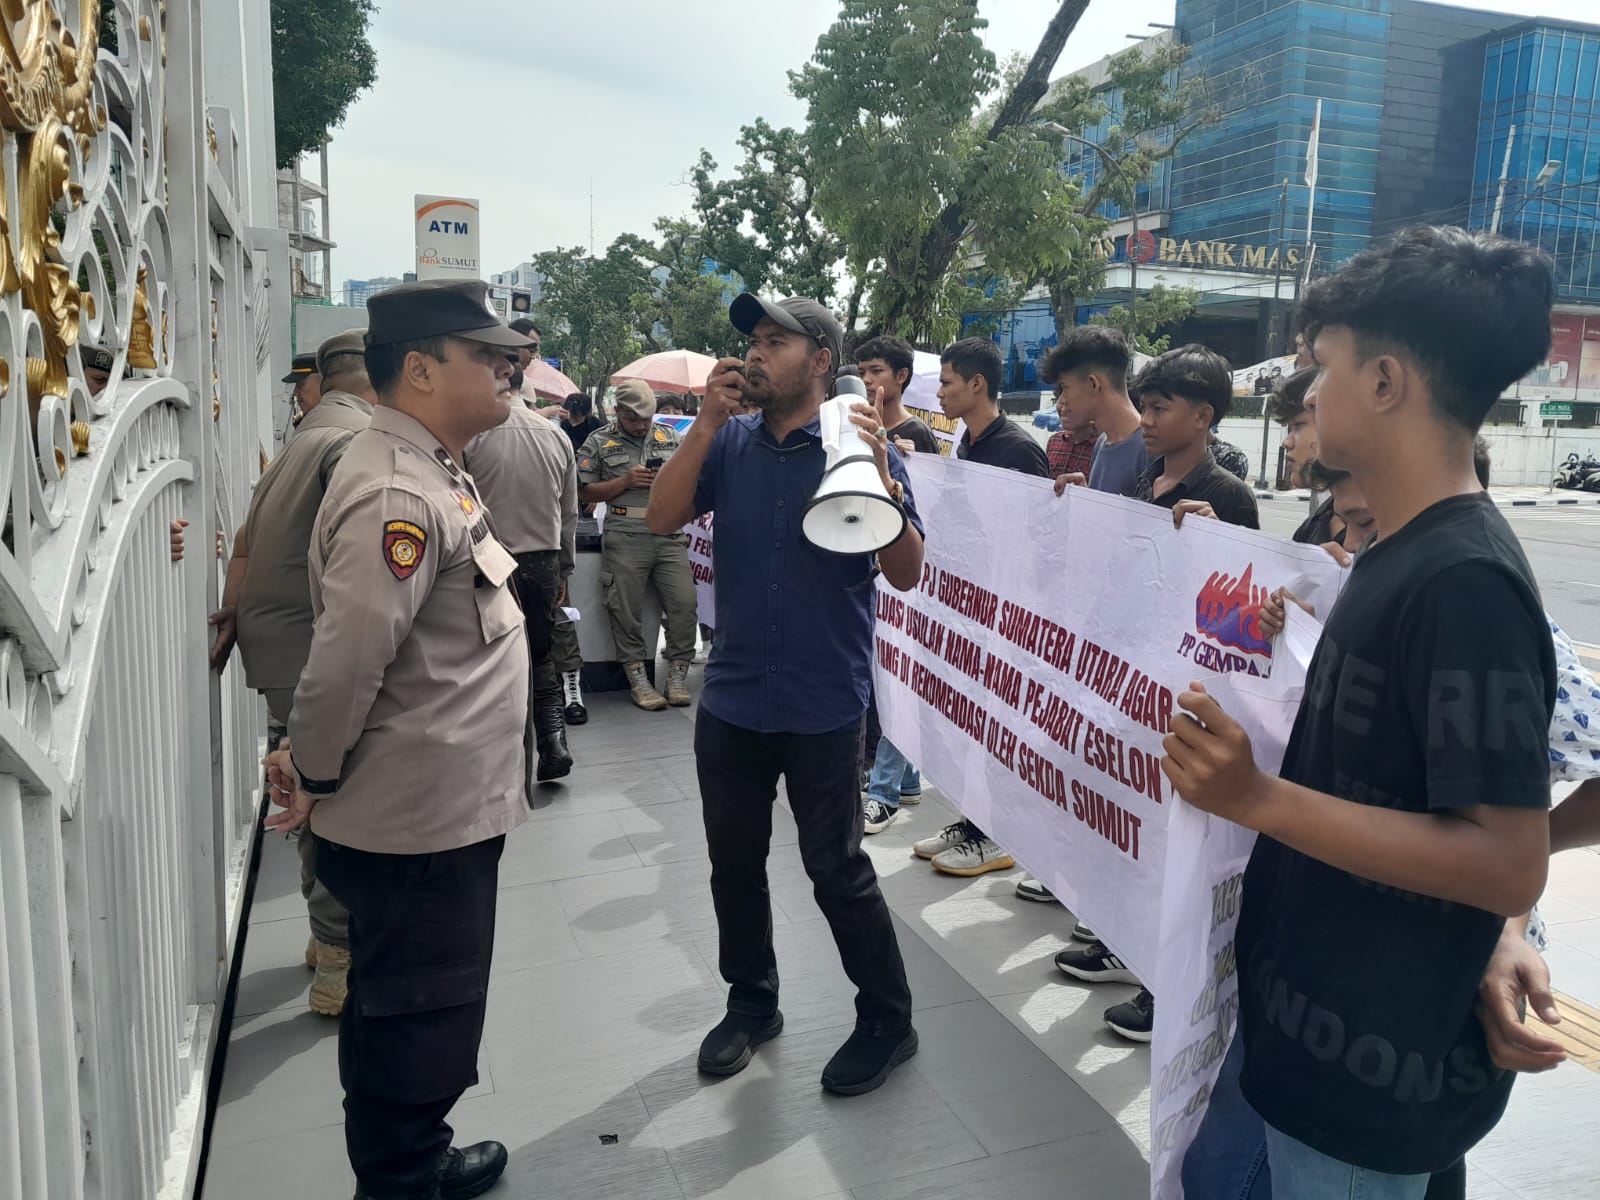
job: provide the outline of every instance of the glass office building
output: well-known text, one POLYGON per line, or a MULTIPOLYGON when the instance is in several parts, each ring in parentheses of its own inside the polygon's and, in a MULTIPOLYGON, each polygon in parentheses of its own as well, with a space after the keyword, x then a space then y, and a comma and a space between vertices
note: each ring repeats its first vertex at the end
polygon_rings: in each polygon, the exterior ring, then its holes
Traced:
MULTIPOLYGON (((1489 229, 1499 200, 1499 231, 1543 246, 1556 263, 1559 308, 1578 311, 1592 305, 1600 328, 1600 263, 1595 252, 1600 217, 1600 27, 1472 10, 1417 0, 1177 0, 1174 36, 1188 48, 1185 76, 1201 80, 1221 119, 1193 133, 1139 191, 1137 243, 1127 214, 1107 204, 1101 213, 1115 224, 1103 247, 1109 265, 1105 294, 1080 298, 1078 320, 1128 298, 1134 282, 1128 256, 1136 255, 1139 291, 1161 282, 1200 289, 1202 305, 1176 338, 1207 341, 1242 366, 1286 347, 1285 325, 1307 252, 1318 275, 1410 224, 1433 222, 1489 229), (1307 144, 1319 100, 1322 110, 1314 206, 1305 179, 1307 144)), ((1019 376, 1057 339, 1048 308, 1033 304, 995 335, 1019 376)), ((1068 141, 1064 169, 1091 187, 1101 163, 1093 152, 1068 141)), ((1084 71, 1091 84, 1106 78, 1103 62, 1084 71)), ((1112 119, 1080 135, 1102 140, 1112 119)))
POLYGON ((1596 255, 1596 229, 1600 219, 1600 30, 1528 22, 1485 39, 1469 224, 1488 229, 1499 205, 1499 230, 1506 235, 1540 245, 1556 263, 1558 293, 1565 299, 1600 303, 1600 261, 1596 255))

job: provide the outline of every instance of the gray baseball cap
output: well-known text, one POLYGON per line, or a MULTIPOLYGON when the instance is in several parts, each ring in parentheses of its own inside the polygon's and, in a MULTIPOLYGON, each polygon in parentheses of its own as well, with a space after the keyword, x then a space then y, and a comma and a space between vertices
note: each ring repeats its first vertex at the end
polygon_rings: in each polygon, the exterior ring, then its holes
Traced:
POLYGON ((793 298, 769 301, 747 291, 734 299, 729 310, 731 323, 742 333, 750 334, 764 317, 785 328, 812 338, 831 351, 833 369, 837 370, 843 363, 843 332, 841 324, 827 308, 815 299, 793 298))

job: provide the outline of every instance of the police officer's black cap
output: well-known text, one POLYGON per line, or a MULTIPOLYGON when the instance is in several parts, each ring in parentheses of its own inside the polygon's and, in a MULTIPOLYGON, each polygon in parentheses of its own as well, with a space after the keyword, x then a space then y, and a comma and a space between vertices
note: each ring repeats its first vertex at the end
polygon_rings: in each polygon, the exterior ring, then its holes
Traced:
POLYGON ((291 372, 280 381, 287 384, 299 382, 317 371, 316 353, 307 353, 294 356, 291 372))
POLYGON ((742 333, 750 334, 764 317, 789 330, 812 338, 831 351, 833 370, 842 365, 843 333, 841 324, 825 306, 813 299, 797 298, 769 301, 747 291, 735 298, 730 307, 729 313, 732 324, 742 333))
POLYGON ((506 327, 489 304, 487 283, 475 280, 435 280, 400 285, 371 296, 367 302, 369 317, 366 346, 378 346, 447 336, 510 348, 531 347, 532 340, 506 327))
POLYGON ((114 367, 114 356, 110 351, 102 347, 84 345, 80 344, 80 355, 82 366, 86 369, 94 369, 110 373, 114 367))

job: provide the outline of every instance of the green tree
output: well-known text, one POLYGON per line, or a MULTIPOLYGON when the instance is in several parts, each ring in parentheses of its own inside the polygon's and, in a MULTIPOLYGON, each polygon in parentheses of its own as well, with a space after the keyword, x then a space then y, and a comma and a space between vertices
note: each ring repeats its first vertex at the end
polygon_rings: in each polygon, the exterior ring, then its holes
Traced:
POLYGON ((819 39, 813 61, 792 78, 792 90, 808 105, 807 145, 813 161, 817 210, 842 233, 856 278, 869 280, 871 327, 925 342, 938 341, 960 315, 948 308, 969 290, 968 274, 1029 278, 1070 260, 1081 244, 1077 187, 1060 172, 1055 150, 1041 139, 1033 122, 1067 38, 1087 6, 1087 0, 1062 0, 1029 61, 1014 74, 1000 104, 980 123, 979 105, 1002 80, 993 55, 982 45, 976 0, 928 0, 911 6, 895 0, 844 0, 838 21, 819 39))
POLYGON ((1122 330, 1139 352, 1156 356, 1170 347, 1171 336, 1160 332, 1184 321, 1194 312, 1202 293, 1194 289, 1174 288, 1158 282, 1139 298, 1136 316, 1124 305, 1115 305, 1105 314, 1092 317, 1090 323, 1112 326, 1122 330))
POLYGON ((822 222, 816 210, 812 165, 801 134, 790 128, 775 128, 762 118, 741 130, 739 144, 744 155, 731 179, 716 180, 717 163, 704 149, 689 176, 695 189, 694 211, 701 223, 702 255, 738 277, 750 290, 812 297, 826 302, 833 299, 836 288, 835 268, 844 254, 840 239, 822 222))
POLYGON ((643 307, 653 293, 653 283, 647 267, 635 252, 632 238, 627 234, 611 246, 603 257, 595 258, 580 248, 560 248, 537 255, 534 262, 544 281, 536 320, 544 334, 543 352, 563 359, 567 375, 584 388, 605 388, 612 374, 645 351, 649 344, 641 329, 643 307))
POLYGON ((271 0, 272 52, 277 167, 290 167, 300 154, 323 143, 332 129, 342 124, 351 102, 376 81, 377 59, 366 33, 374 6, 373 0, 271 0))
POLYGON ((1096 294, 1103 286, 1108 262, 1097 246, 1111 226, 1098 210, 1109 201, 1125 212, 1132 209, 1137 186, 1147 180, 1159 164, 1173 157, 1194 131, 1217 122, 1220 112, 1211 83, 1203 77, 1179 78, 1189 50, 1181 45, 1164 45, 1148 50, 1132 48, 1112 58, 1106 82, 1094 91, 1077 76, 1061 81, 1039 112, 1036 127, 1040 136, 1057 146, 1064 141, 1059 131, 1088 128, 1111 116, 1114 120, 1101 142, 1069 148, 1069 157, 1086 149, 1097 159, 1093 185, 1079 191, 1075 204, 1079 251, 1064 260, 1050 262, 1024 280, 1026 287, 1045 286, 1060 329, 1075 324, 1078 299, 1096 294), (1106 102, 1111 95, 1118 98, 1115 110, 1106 102))
POLYGON ((716 269, 726 265, 710 252, 710 240, 704 226, 686 219, 661 218, 655 227, 659 240, 653 242, 630 234, 618 239, 616 247, 634 254, 650 282, 648 289, 632 298, 642 340, 649 351, 673 348, 720 356, 742 353, 743 339, 728 321, 728 306, 743 284, 716 269))

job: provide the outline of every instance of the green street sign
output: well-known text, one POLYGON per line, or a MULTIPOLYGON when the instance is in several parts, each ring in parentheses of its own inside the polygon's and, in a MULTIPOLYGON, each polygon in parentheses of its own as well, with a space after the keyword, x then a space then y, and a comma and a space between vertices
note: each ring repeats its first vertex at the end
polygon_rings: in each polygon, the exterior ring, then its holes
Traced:
POLYGON ((1545 402, 1540 404, 1540 415, 1541 419, 1568 420, 1572 418, 1573 411, 1571 403, 1557 402, 1545 402))

